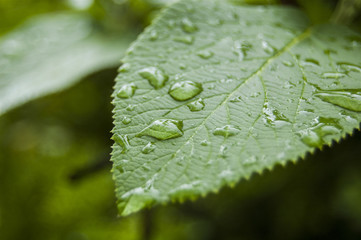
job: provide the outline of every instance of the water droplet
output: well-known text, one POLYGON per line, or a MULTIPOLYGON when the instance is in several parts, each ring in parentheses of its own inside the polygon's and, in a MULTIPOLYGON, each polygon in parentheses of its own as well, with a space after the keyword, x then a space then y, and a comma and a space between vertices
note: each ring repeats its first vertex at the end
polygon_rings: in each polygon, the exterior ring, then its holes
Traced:
POLYGON ((187 69, 187 66, 184 64, 180 64, 179 67, 182 71, 183 70, 187 69))
POLYGON ((202 140, 204 141, 201 141, 201 146, 208 146, 209 144, 210 143, 206 140, 202 140))
POLYGON ((242 96, 240 96, 230 99, 230 102, 234 103, 238 102, 241 102, 242 98, 242 96))
POLYGON ((314 95, 325 101, 335 105, 342 107, 349 110, 357 112, 361 112, 361 95, 357 94, 353 94, 345 92, 332 92, 328 93, 318 93, 314 95))
POLYGON ((208 50, 201 50, 203 51, 199 51, 197 54, 198 56, 204 59, 208 59, 212 57, 213 56, 213 52, 208 50))
POLYGON ((301 140, 307 145, 310 147, 320 147, 322 144, 322 140, 319 135, 315 132, 311 130, 307 130, 307 131, 302 132, 301 136, 301 140))
POLYGON ((202 84, 191 81, 184 81, 175 83, 170 87, 169 92, 169 93, 173 99, 180 101, 182 101, 190 99, 197 95, 203 90, 201 85, 202 84))
POLYGON ((338 66, 343 70, 347 72, 345 73, 348 73, 352 71, 354 72, 358 72, 361 73, 361 67, 353 64, 341 62, 339 64, 338 62, 338 66))
POLYGON ((226 158, 226 152, 228 148, 227 146, 223 145, 221 145, 219 150, 219 154, 222 158, 226 158))
POLYGON ((282 62, 284 66, 291 67, 295 66, 294 65, 294 63, 290 61, 286 61, 286 60, 282 62))
POLYGON ((222 136, 228 138, 226 137, 237 135, 239 132, 239 130, 233 126, 231 125, 226 125, 220 128, 216 128, 213 132, 214 135, 217 135, 222 136))
POLYGON ((322 76, 324 78, 329 78, 336 79, 341 78, 347 76, 343 73, 335 72, 326 72, 328 73, 323 73, 322 76))
POLYGON ((114 134, 112 138, 116 143, 122 147, 122 152, 120 153, 124 153, 130 148, 128 136, 126 135, 124 135, 114 134))
POLYGON ((289 119, 283 114, 276 109, 270 107, 268 102, 267 101, 264 105, 263 112, 265 116, 264 122, 266 124, 278 127, 282 127, 289 124, 289 119))
POLYGON ((257 163, 258 160, 256 156, 254 156, 254 155, 246 159, 242 162, 242 164, 248 166, 248 165, 252 165, 256 163, 257 163))
POLYGON ((132 120, 131 118, 124 116, 122 120, 122 123, 126 125, 130 123, 132 120))
POLYGON ((164 86, 166 82, 168 79, 168 75, 166 75, 163 71, 156 67, 147 67, 149 68, 145 68, 139 71, 139 75, 144 78, 148 80, 148 81, 154 88, 158 89, 164 86))
POLYGON ((126 108, 127 111, 133 111, 135 109, 135 105, 133 105, 129 104, 126 108))
POLYGON ((238 55, 240 61, 242 61, 247 55, 248 51, 252 48, 252 44, 246 41, 236 41, 234 47, 234 52, 237 56, 238 55))
POLYGON ((314 67, 318 67, 320 66, 319 61, 318 61, 314 59, 306 58, 308 59, 306 59, 302 61, 301 61, 300 65, 305 67, 306 66, 314 67))
POLYGON ((173 40, 177 42, 179 42, 184 43, 189 45, 193 43, 194 39, 194 37, 192 36, 187 35, 185 36, 175 37, 173 40))
POLYGON ((194 23, 189 19, 188 18, 184 18, 181 20, 181 24, 183 31, 184 31, 188 33, 192 33, 198 30, 198 29, 194 23))
POLYGON ((126 63, 122 64, 118 69, 118 71, 119 73, 124 72, 128 72, 130 70, 131 66, 129 63, 126 63))
POLYGON ((196 111, 200 111, 204 109, 205 105, 204 101, 200 98, 199 99, 192 102, 188 104, 187 105, 190 110, 190 111, 194 112, 196 111))
POLYGON ((270 45, 267 41, 262 41, 262 47, 264 51, 268 54, 273 54, 275 52, 275 48, 270 45))
POLYGON ((129 83, 131 84, 125 84, 121 87, 117 93, 117 96, 120 98, 129 98, 133 96, 134 95, 137 88, 137 86, 133 83, 129 83))
POLYGON ((156 149, 156 145, 153 143, 150 142, 142 148, 142 153, 147 154, 148 154, 156 149))
POLYGON ((154 41, 158 39, 158 34, 156 30, 152 30, 150 33, 150 35, 149 39, 152 41, 154 41))
POLYGON ((183 135, 183 121, 168 119, 160 119, 162 120, 157 120, 153 122, 147 127, 137 134, 137 137, 144 136, 150 136, 160 140, 164 140, 179 137, 183 135))

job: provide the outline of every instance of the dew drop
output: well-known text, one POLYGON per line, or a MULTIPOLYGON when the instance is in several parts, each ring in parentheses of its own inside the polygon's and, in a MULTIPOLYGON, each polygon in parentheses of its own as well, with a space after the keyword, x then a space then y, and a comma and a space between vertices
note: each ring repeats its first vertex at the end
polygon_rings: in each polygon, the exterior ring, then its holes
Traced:
POLYGON ((267 41, 262 41, 262 47, 264 51, 268 54, 273 54, 275 52, 275 48, 270 45, 267 41))
POLYGON ((206 140, 202 140, 204 141, 201 141, 200 145, 201 143, 201 146, 208 146, 209 144, 210 143, 206 140))
POLYGON ((189 19, 187 18, 183 18, 181 21, 181 25, 184 32, 188 33, 192 33, 198 30, 197 26, 189 19))
POLYGON ((348 73, 352 71, 354 72, 358 72, 361 73, 361 67, 353 64, 341 62, 342 63, 338 63, 338 66, 342 69, 348 73))
POLYGON ((154 41, 158 39, 158 34, 156 30, 152 30, 150 33, 150 35, 149 39, 152 41, 154 41))
POLYGON ((125 153, 130 148, 128 136, 126 135, 124 135, 114 134, 112 138, 116 143, 122 147, 122 152, 120 153, 125 153))
POLYGON ((237 56, 238 55, 240 61, 241 61, 246 57, 248 52, 251 50, 252 46, 252 44, 246 41, 236 41, 234 45, 234 52, 237 56))
POLYGON ((347 76, 343 73, 335 72, 326 72, 328 73, 323 73, 322 76, 324 78, 333 79, 337 79, 347 76))
POLYGON ((226 153, 228 149, 228 147, 224 145, 221 145, 219 150, 219 154, 222 158, 226 158, 227 154, 226 156, 226 153))
POLYGON ((144 78, 147 79, 150 84, 156 89, 163 87, 168 79, 168 75, 166 75, 163 71, 156 67, 148 67, 139 71, 139 75, 144 78))
POLYGON ((239 132, 239 130, 233 126, 231 125, 226 125, 220 128, 216 128, 213 132, 214 135, 217 135, 222 136, 228 138, 226 137, 237 135, 239 132))
POLYGON ((292 67, 295 65, 290 61, 286 61, 286 60, 282 62, 284 66, 288 67, 292 67))
POLYGON ((193 44, 194 40, 194 37, 192 36, 187 35, 185 36, 175 37, 173 40, 177 42, 179 42, 184 43, 189 45, 193 44))
POLYGON ((301 139, 303 143, 304 142, 307 145, 311 147, 318 147, 322 145, 322 140, 319 135, 315 132, 311 130, 306 130, 308 131, 304 131, 301 135, 301 139))
POLYGON ((120 73, 124 72, 128 72, 130 70, 131 66, 129 63, 125 63, 123 64, 118 68, 118 72, 120 73))
POLYGON ((131 118, 124 116, 122 120, 122 123, 126 125, 130 123, 132 120, 131 118))
POLYGON ((322 100, 341 107, 349 110, 357 112, 361 112, 361 95, 357 94, 353 94, 345 92, 334 92, 330 93, 318 93, 314 95, 318 97, 322 100))
POLYGON ((153 143, 150 142, 142 148, 142 153, 144 154, 148 154, 156 149, 156 145, 153 143))
POLYGON ((308 58, 306 59, 302 61, 301 61, 300 65, 306 67, 304 66, 314 67, 318 67, 320 66, 319 61, 318 61, 314 59, 313 59, 308 58))
POLYGON ((175 83, 170 87, 169 92, 170 96, 174 99, 180 101, 184 101, 192 98, 199 94, 203 89, 201 84, 191 81, 184 81, 175 83))
POLYGON ((126 108, 127 111, 133 111, 135 109, 135 105, 133 105, 129 104, 126 108))
POLYGON ((137 137, 146 136, 150 136, 160 140, 164 140, 179 137, 183 135, 183 121, 176 120, 170 119, 160 119, 162 120, 157 120, 153 122, 147 127, 137 134, 137 137))
POLYGON ((208 50, 201 50, 203 51, 199 51, 197 54, 198 56, 204 59, 208 59, 212 57, 213 56, 213 52, 208 50))
POLYGON ((199 99, 192 102, 188 104, 187 105, 190 111, 194 112, 203 110, 205 106, 205 105, 204 101, 200 98, 199 99))
POLYGON ((137 88, 137 86, 133 83, 129 83, 131 84, 125 84, 121 87, 117 93, 117 96, 120 98, 129 98, 133 96, 134 95, 137 88))

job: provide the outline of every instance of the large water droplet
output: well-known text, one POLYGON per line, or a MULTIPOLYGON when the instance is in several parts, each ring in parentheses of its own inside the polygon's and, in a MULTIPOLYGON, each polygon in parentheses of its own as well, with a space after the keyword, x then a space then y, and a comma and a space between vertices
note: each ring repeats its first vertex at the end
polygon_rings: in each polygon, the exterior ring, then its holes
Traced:
POLYGON ((320 136, 315 132, 311 130, 307 130, 307 131, 302 132, 301 136, 301 140, 307 145, 311 147, 320 147, 322 144, 322 140, 320 136))
POLYGON ((352 111, 361 112, 361 95, 357 94, 353 94, 345 92, 332 92, 328 93, 318 93, 314 95, 325 101, 352 111))
POLYGON ((225 126, 218 128, 216 128, 213 132, 214 135, 217 135, 225 137, 233 136, 238 134, 240 130, 235 127, 231 125, 225 125, 225 126))
POLYGON ((134 95, 137 88, 137 86, 133 83, 129 83, 131 84, 125 84, 121 87, 117 93, 117 96, 120 98, 129 98, 133 96, 134 95))
POLYGON ((204 109, 205 105, 204 101, 200 98, 199 99, 192 102, 188 104, 187 105, 190 110, 190 111, 194 112, 196 111, 200 111, 204 109))
POLYGON ((147 67, 149 68, 145 68, 139 71, 139 75, 148 80, 151 85, 155 88, 158 89, 164 86, 165 84, 168 79, 168 75, 167 75, 160 69, 156 67, 147 67))
POLYGON ((184 43, 190 45, 193 43, 194 39, 194 37, 192 36, 187 35, 185 36, 176 37, 175 36, 174 41, 184 43))
POLYGON ((153 122, 147 127, 137 134, 137 137, 144 136, 150 136, 160 140, 164 140, 179 137, 183 135, 183 121, 176 120, 170 119, 160 119, 162 120, 157 120, 153 122))
POLYGON ((199 51, 197 54, 198 56, 204 59, 208 59, 212 57, 213 56, 213 52, 209 50, 201 50, 203 51, 199 51))
POLYGON ((191 81, 184 81, 175 83, 170 87, 169 92, 169 93, 173 99, 180 101, 182 101, 190 99, 199 94, 203 89, 201 84, 191 81))
POLYGON ((150 142, 142 148, 142 153, 147 154, 148 154, 156 149, 156 145, 153 143, 150 142))
POLYGON ((181 24, 183 31, 184 31, 188 33, 192 33, 198 30, 198 29, 194 23, 189 19, 188 18, 184 18, 181 20, 181 24))
POLYGON ((124 135, 114 134, 112 138, 116 143, 122 147, 122 152, 120 153, 124 153, 130 148, 128 136, 126 135, 124 135))
POLYGON ((124 116, 122 120, 122 123, 126 125, 130 123, 132 120, 132 119, 126 116, 124 116))

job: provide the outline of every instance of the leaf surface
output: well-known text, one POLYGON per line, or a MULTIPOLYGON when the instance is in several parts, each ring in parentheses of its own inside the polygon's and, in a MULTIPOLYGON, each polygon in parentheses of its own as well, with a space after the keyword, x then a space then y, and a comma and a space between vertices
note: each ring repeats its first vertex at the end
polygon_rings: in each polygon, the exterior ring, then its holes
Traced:
POLYGON ((148 28, 129 49, 117 79, 114 93, 115 143, 112 155, 114 177, 119 210, 126 215, 152 204, 198 197, 217 191, 224 185, 233 185, 243 178, 249 178, 252 173, 270 169, 276 164, 284 164, 304 157, 306 153, 339 140, 359 126, 361 118, 360 106, 361 76, 361 36, 345 27, 333 25, 310 26, 308 19, 297 9, 281 7, 240 7, 223 1, 195 0, 184 0, 171 6, 148 28), (133 86, 126 97, 121 90, 133 86))
POLYGON ((30 20, 16 30, 0 38, 0 114, 5 112, 28 101, 41 96, 61 90, 75 83, 87 75, 95 72, 104 68, 113 67, 119 63, 123 52, 132 38, 128 36, 123 37, 105 36, 95 31, 91 20, 88 16, 79 14, 70 14, 65 13, 61 14, 44 15, 30 20))

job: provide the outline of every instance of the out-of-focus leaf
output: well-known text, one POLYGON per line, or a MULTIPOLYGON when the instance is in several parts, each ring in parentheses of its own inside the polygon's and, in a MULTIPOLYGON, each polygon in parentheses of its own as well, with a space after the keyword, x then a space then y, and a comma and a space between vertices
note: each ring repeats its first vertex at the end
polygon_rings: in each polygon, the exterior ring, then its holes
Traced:
POLYGON ((183 0, 169 7, 137 40, 128 51, 116 82, 114 97, 115 109, 114 148, 112 159, 120 211, 126 215, 152 204, 198 197, 213 191, 218 191, 222 186, 234 184, 242 178, 249 178, 253 173, 271 169, 277 164, 284 164, 290 160, 295 161, 306 154, 340 139, 359 126, 361 118, 361 84, 359 80, 361 73, 361 36, 345 27, 334 25, 312 25, 301 11, 292 8, 236 6, 223 1, 199 0, 183 0))
POLYGON ((100 33, 95 30, 91 20, 88 16, 80 14, 65 14, 48 15, 37 17, 30 20, 14 31, 4 36, 0 40, 0 115, 10 109, 35 98, 63 89, 75 83, 85 76, 99 70, 117 65, 121 57, 124 50, 128 45, 132 38, 129 36, 106 36, 100 33))

